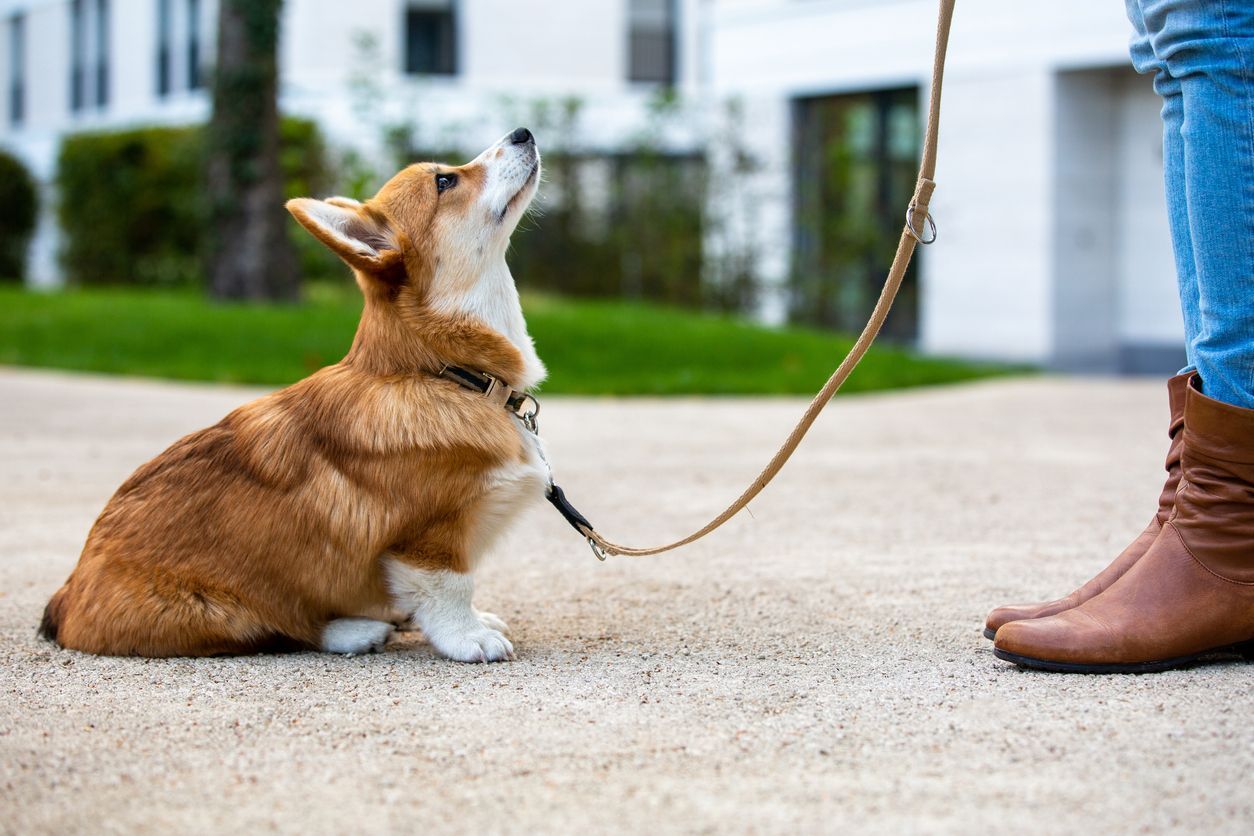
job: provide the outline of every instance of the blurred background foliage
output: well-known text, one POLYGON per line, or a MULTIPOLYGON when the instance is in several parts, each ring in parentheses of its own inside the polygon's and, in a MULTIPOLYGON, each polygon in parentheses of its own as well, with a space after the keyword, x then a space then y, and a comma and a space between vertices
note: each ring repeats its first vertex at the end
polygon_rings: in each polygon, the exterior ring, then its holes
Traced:
MULTIPOLYGON (((713 246, 720 233, 718 219, 706 212, 711 192, 710 169, 703 155, 667 153, 661 139, 671 122, 685 117, 673 95, 662 92, 650 103, 651 124, 625 149, 610 153, 581 149, 575 139, 582 103, 576 99, 530 102, 526 108, 544 145, 545 181, 535 208, 513 241, 509 260, 520 286, 575 296, 644 300, 685 307, 747 313, 755 303, 754 257, 745 246, 713 246), (706 246, 723 255, 702 258, 706 246)), ((62 262, 68 283, 77 286, 201 287, 207 210, 203 186, 204 128, 154 127, 114 132, 81 133, 65 139, 60 152, 56 182, 63 239, 62 262)), ((339 193, 365 199, 395 170, 417 160, 468 161, 476 149, 414 147, 414 128, 386 127, 386 146, 395 162, 382 174, 356 154, 334 156, 311 121, 287 117, 282 120, 281 160, 287 197, 339 193)), ((291 229, 306 280, 347 274, 345 267, 293 223, 291 229)), ((744 173, 755 167, 749 154, 732 149, 744 173)))
MULTIPOLYGON (((208 208, 203 181, 204 127, 151 127, 123 131, 78 133, 63 141, 58 160, 56 187, 59 196, 58 215, 63 233, 62 266, 68 283, 75 286, 202 287, 208 208)), ((324 192, 334 181, 321 136, 314 122, 288 117, 281 120, 281 163, 288 197, 324 192)), ((339 262, 294 225, 290 233, 297 248, 305 275, 324 276, 337 269, 339 262)))
MULTIPOLYGON (((501 125, 527 125, 540 138, 545 180, 532 210, 514 234, 508 259, 523 296, 531 332, 551 369, 545 392, 592 394, 798 394, 812 392, 849 347, 879 289, 901 222, 892 213, 909 198, 916 141, 913 92, 850 100, 837 106, 820 100, 798 117, 805 127, 798 150, 797 241, 777 243, 793 252, 789 317, 805 327, 769 328, 752 323, 761 290, 754 181, 761 164, 743 146, 744 114, 738 101, 728 101, 716 112, 693 113, 666 88, 652 94, 644 127, 610 152, 584 141, 585 104, 577 98, 500 101, 501 125), (675 153, 666 138, 704 124, 703 151, 675 153)), ((216 303, 208 298, 204 269, 208 238, 204 127, 191 126, 76 134, 63 141, 56 176, 64 271, 73 292, 47 295, 0 289, 0 363, 257 384, 286 384, 342 357, 352 339, 362 302, 345 266, 292 221, 287 228, 300 259, 304 287, 302 303, 216 303)), ((379 156, 329 146, 310 120, 282 118, 280 161, 286 197, 345 195, 365 200, 394 172, 418 159, 463 163, 482 150, 458 147, 459 125, 423 126, 409 105, 402 120, 389 121, 368 68, 375 45, 366 37, 359 45, 365 69, 355 83, 357 116, 379 139, 379 156)), ((866 358, 846 390, 863 391, 966 380, 1014 370, 923 356, 882 344, 866 358)), ((0 254, 19 251, 36 212, 29 176, 20 173, 0 179, 10 196, 0 232, 0 254)), ((913 305, 894 315, 904 341, 912 330, 913 305)))
POLYGON ((674 98, 663 92, 650 101, 650 126, 624 149, 611 154, 580 150, 575 139, 583 105, 578 99, 567 99, 550 106, 547 102, 533 103, 529 121, 540 126, 538 136, 549 138, 549 149, 544 151, 545 184, 530 226, 538 228, 536 234, 516 234, 511 247, 511 266, 524 286, 575 296, 647 300, 692 308, 703 307, 708 290, 702 262, 705 202, 709 177, 705 160, 699 155, 665 153, 660 138, 666 123, 680 114, 674 98))
POLYGON ((23 278, 27 244, 34 229, 39 209, 37 192, 34 180, 22 162, 10 154, 0 150, 0 280, 19 281, 23 278))
MULTIPOLYGON (((499 123, 528 125, 539 138, 544 159, 544 182, 532 211, 513 238, 509 260, 520 287, 576 297, 622 299, 749 316, 760 311, 762 287, 754 175, 763 168, 746 147, 743 109, 735 98, 712 110, 689 107, 668 87, 651 92, 644 125, 610 152, 589 141, 585 103, 577 98, 500 100, 499 123), (680 143, 687 151, 675 152, 667 138, 691 132, 696 125, 701 141, 680 143)), ((795 241, 772 243, 791 250, 786 312, 791 322, 849 331, 859 330, 876 298, 901 226, 895 209, 908 201, 918 149, 917 91, 902 91, 797 101, 795 241)), ((202 287, 208 208, 202 179, 206 149, 204 127, 143 129, 71 136, 62 145, 56 181, 63 238, 63 267, 71 286, 202 287)), ((353 35, 355 68, 348 81, 354 118, 378 140, 378 155, 330 148, 311 121, 286 117, 281 120, 281 164, 287 197, 341 194, 365 200, 396 171, 417 160, 463 163, 482 149, 459 147, 462 125, 423 123, 420 86, 411 102, 390 102, 379 81, 383 61, 376 37, 365 32, 353 35)), ((294 224, 288 225, 306 282, 347 275, 346 268, 294 224)), ((915 336, 915 276, 910 273, 884 335, 907 343, 915 336)))

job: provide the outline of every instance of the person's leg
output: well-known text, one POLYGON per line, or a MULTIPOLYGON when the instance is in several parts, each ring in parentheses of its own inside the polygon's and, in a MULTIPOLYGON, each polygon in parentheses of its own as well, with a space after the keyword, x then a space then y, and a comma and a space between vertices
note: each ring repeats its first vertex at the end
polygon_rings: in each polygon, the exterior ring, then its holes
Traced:
POLYGON ((1180 373, 1192 371, 1194 367, 1193 344, 1201 332, 1200 300, 1186 190, 1185 142, 1182 133, 1185 112, 1180 80, 1172 76, 1164 62, 1155 54, 1151 36, 1142 7, 1145 0, 1126 0, 1127 14, 1135 32, 1129 46, 1133 66, 1138 73, 1153 75, 1154 89, 1162 100, 1163 154, 1166 202, 1184 325, 1187 365, 1180 373))
MULTIPOLYGON (((1191 346, 1201 330, 1199 296, 1185 185, 1184 143, 1181 130, 1185 114, 1180 85, 1154 53, 1151 36, 1141 7, 1144 0, 1126 0, 1127 13, 1134 31, 1129 52, 1138 73, 1154 75, 1154 87, 1163 100, 1162 118, 1164 125, 1163 143, 1166 195, 1186 336, 1186 347, 1191 346)), ((997 607, 987 615, 983 632, 986 638, 994 639, 1002 626, 1017 621, 1048 617, 1079 606, 1107 589, 1128 571, 1150 548, 1173 510, 1180 472, 1184 402, 1187 375, 1193 371, 1191 353, 1188 366, 1168 382, 1170 417, 1168 432, 1170 441, 1166 463, 1167 478, 1160 496, 1158 510, 1145 529, 1101 572, 1065 597, 1043 603, 1015 604, 997 607)))
MULTIPOLYGON (((1178 84, 1180 106, 1184 197, 1196 279, 1198 320, 1189 336, 1192 360, 1199 369, 1186 390, 1180 458, 1182 471, 1171 512, 1149 549, 1112 585, 1080 605, 1047 617, 1009 622, 995 633, 995 655, 1020 665, 1058 671, 1092 672, 1164 670, 1220 652, 1238 651, 1254 659, 1254 499, 1254 9, 1249 0, 1140 0, 1138 6, 1167 90, 1178 84)), ((1182 303, 1188 320, 1188 283, 1181 274, 1182 303)), ((1165 96, 1165 120, 1173 103, 1165 96)), ((1174 176, 1168 171, 1169 198, 1174 176)))
MULTIPOLYGON (((1193 300, 1181 270, 1181 293, 1189 345, 1189 362, 1198 369, 1205 394, 1220 401, 1244 408, 1254 408, 1254 4, 1246 0, 1139 0, 1153 54, 1178 96, 1165 97, 1164 117, 1176 98, 1184 111, 1179 133, 1183 149, 1182 168, 1175 156, 1167 156, 1169 204, 1175 205, 1172 168, 1181 168, 1197 295, 1193 300), (1189 328, 1189 308, 1196 303, 1198 320, 1189 328)), ((1173 142, 1165 136, 1165 157, 1173 142)))

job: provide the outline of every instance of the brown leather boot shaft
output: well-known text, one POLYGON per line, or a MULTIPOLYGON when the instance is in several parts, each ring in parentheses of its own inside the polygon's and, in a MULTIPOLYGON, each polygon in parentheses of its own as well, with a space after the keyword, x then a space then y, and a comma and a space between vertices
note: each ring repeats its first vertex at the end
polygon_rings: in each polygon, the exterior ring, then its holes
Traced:
POLYGON ((1168 380, 1168 390, 1170 409, 1170 423, 1168 431, 1170 442, 1165 467, 1168 475, 1159 499, 1157 518, 1160 525, 1166 522, 1174 509, 1176 494, 1181 476, 1181 454, 1183 443, 1184 414, 1188 387, 1192 374, 1180 374, 1168 380))
POLYGON ((1167 477, 1159 499, 1158 510, 1145 529, 1099 574, 1063 598, 1048 602, 1002 606, 991 611, 986 618, 985 633, 990 639, 1001 626, 1014 621, 1045 617, 1076 607, 1100 593, 1116 581, 1149 549, 1174 509, 1175 497, 1181 477, 1181 455, 1186 395, 1190 374, 1182 374, 1169 379, 1167 383, 1170 410, 1169 447, 1165 463, 1167 477))
POLYGON ((1078 607, 1048 617, 1009 623, 996 633, 995 653, 1001 658, 1031 667, 1084 672, 1161 670, 1192 662, 1209 654, 1254 648, 1254 410, 1237 408, 1206 397, 1193 382, 1187 391, 1183 432, 1182 475, 1172 515, 1148 551, 1112 586, 1078 607))
POLYGON ((1196 388, 1196 381, 1187 392, 1183 461, 1183 480, 1176 496, 1175 509, 1170 520, 1195 558, 1208 569, 1225 579, 1245 583, 1254 583, 1254 410, 1240 408, 1209 398, 1196 388))

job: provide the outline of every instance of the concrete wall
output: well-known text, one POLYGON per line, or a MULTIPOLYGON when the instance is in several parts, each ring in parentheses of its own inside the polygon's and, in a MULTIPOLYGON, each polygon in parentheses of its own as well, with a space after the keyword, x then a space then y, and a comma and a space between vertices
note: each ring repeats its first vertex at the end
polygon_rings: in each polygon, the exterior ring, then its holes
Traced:
POLYGON ((1126 68, 1059 73, 1056 90, 1055 162, 1054 365, 1075 370, 1129 371, 1183 365, 1183 330, 1177 299, 1174 267, 1162 185, 1160 102, 1145 79, 1126 68))
POLYGON ((1114 73, 1104 70, 1058 73, 1054 83, 1053 212, 1053 280, 1052 307, 1054 364, 1069 369, 1108 370, 1116 362, 1118 350, 1116 205, 1117 101, 1114 73))
POLYGON ((1118 329, 1122 356, 1120 369, 1134 371, 1184 365, 1183 329, 1163 186, 1161 103, 1146 78, 1125 71, 1116 80, 1119 153, 1115 156, 1116 272, 1118 287, 1118 329))

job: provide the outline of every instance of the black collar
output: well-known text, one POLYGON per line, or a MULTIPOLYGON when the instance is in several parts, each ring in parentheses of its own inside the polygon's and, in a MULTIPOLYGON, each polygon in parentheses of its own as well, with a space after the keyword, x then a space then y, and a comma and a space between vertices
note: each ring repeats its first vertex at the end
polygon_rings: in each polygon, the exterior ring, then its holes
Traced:
POLYGON ((535 419, 539 412, 540 406, 536 398, 524 391, 516 390, 497 377, 483 372, 478 372, 454 365, 445 365, 439 373, 440 377, 451 380, 465 388, 476 392, 520 418, 534 433, 535 419))

